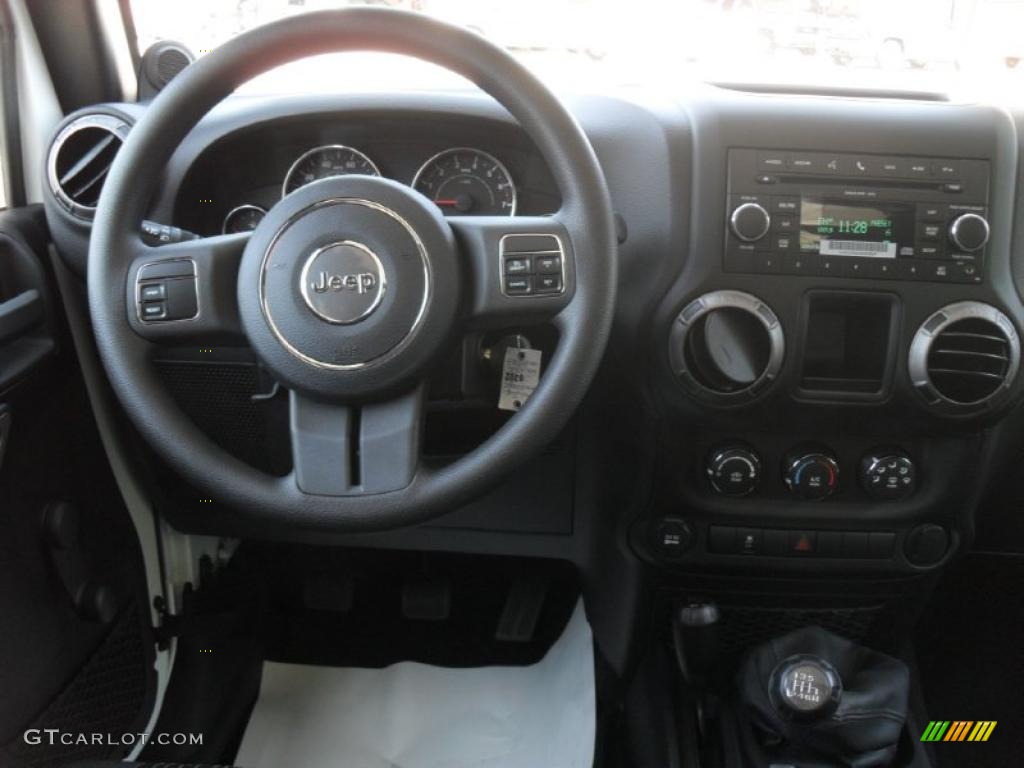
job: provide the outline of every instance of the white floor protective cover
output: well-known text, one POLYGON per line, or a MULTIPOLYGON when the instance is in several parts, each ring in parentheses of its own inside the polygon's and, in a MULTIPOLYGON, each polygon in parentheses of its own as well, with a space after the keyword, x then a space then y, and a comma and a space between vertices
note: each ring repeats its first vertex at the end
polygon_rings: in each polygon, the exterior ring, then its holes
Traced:
POLYGON ((454 669, 404 662, 383 669, 333 668, 265 662, 259 696, 234 763, 245 768, 592 768, 595 738, 595 698, 592 635, 580 602, 563 634, 542 660, 533 666, 454 669))

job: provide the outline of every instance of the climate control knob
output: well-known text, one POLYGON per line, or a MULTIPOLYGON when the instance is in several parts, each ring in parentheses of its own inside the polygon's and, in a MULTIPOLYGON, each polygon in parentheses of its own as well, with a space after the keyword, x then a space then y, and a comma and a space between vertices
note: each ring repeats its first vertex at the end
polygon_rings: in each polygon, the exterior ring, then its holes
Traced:
POLYGON ((966 213, 959 216, 950 224, 949 233, 950 241, 961 250, 967 252, 974 252, 984 247, 989 240, 990 232, 989 224, 983 216, 973 213, 966 213))
POLYGON ((760 483, 761 475, 761 461, 757 454, 751 449, 741 446, 731 446, 714 450, 708 458, 706 469, 707 476, 714 490, 721 494, 729 496, 744 496, 755 490, 760 483))
POLYGON ((866 493, 879 500, 893 501, 902 499, 912 494, 916 486, 916 467, 912 459, 899 449, 877 449, 863 457, 860 467, 860 482, 866 493))
POLYGON ((748 202, 740 205, 733 210, 730 219, 730 227, 737 238, 745 242, 753 242, 763 237, 768 233, 771 221, 768 212, 758 203, 748 202))
POLYGON ((800 451, 787 456, 784 462, 784 480, 792 494, 806 500, 819 500, 830 496, 838 488, 839 471, 838 464, 834 456, 826 451, 800 451))

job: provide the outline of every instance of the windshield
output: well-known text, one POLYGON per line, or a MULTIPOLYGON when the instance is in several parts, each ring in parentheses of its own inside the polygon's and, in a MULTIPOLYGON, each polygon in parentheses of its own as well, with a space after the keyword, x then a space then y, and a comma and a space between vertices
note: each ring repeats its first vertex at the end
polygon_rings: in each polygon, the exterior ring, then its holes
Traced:
MULTIPOLYGON (((584 88, 642 83, 679 85, 691 81, 922 91, 1001 100, 1024 99, 1024 0, 514 0, 173 0, 131 0, 140 51, 163 38, 182 42, 200 56, 241 32, 282 17, 307 11, 355 5, 387 6, 422 12, 476 30, 515 54, 546 81, 584 88)), ((324 57, 294 64, 263 76, 246 87, 249 91, 325 91, 388 87, 427 88, 450 85, 452 77, 426 65, 382 55, 347 54, 373 66, 337 67, 324 57)))

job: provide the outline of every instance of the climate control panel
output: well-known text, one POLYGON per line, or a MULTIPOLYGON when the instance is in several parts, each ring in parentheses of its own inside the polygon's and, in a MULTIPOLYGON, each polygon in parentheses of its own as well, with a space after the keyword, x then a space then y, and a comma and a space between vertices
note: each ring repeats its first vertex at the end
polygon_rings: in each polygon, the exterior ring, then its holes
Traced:
MULTIPOLYGON (((716 446, 705 455, 703 470, 710 491, 717 495, 737 498, 759 493, 770 495, 775 491, 801 501, 820 502, 834 495, 840 488, 840 478, 844 475, 842 464, 836 453, 826 446, 813 444, 799 445, 787 451, 781 458, 778 480, 773 481, 765 472, 761 453, 751 444, 741 441, 730 441, 716 446)), ((901 501, 912 495, 918 487, 918 467, 907 451, 896 447, 875 447, 864 450, 856 467, 850 467, 850 476, 856 476, 857 493, 874 501, 901 501)))

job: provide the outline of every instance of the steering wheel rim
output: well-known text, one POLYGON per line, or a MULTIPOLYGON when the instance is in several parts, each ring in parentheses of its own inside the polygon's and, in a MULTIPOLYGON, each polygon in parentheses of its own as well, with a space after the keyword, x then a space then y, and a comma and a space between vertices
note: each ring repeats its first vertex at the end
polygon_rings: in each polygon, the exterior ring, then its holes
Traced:
MULTIPOLYGON (((135 425, 156 451, 197 488, 228 504, 241 525, 348 531, 383 529, 422 522, 479 496, 556 437, 582 399, 598 367, 610 333, 617 285, 616 240, 609 194, 596 155, 576 121, 545 86, 509 54, 474 33, 411 12, 364 8, 317 12, 293 17, 241 34, 189 67, 161 93, 134 127, 110 170, 95 215, 88 265, 88 297, 98 348, 113 388, 135 425), (184 414, 162 386, 150 361, 151 343, 139 335, 131 295, 136 256, 165 251, 141 247, 137 232, 166 163, 194 124, 242 83, 276 66, 317 54, 358 50, 403 54, 437 64, 469 79, 505 107, 533 140, 550 169, 562 196, 562 207, 551 219, 569 240, 572 290, 551 320, 560 332, 559 342, 538 388, 519 412, 478 448, 445 467, 431 469, 419 462, 405 487, 356 495, 328 495, 301 491, 294 472, 284 478, 265 474, 220 449, 184 414)), ((471 232, 459 236, 461 243, 478 236, 471 232)))

